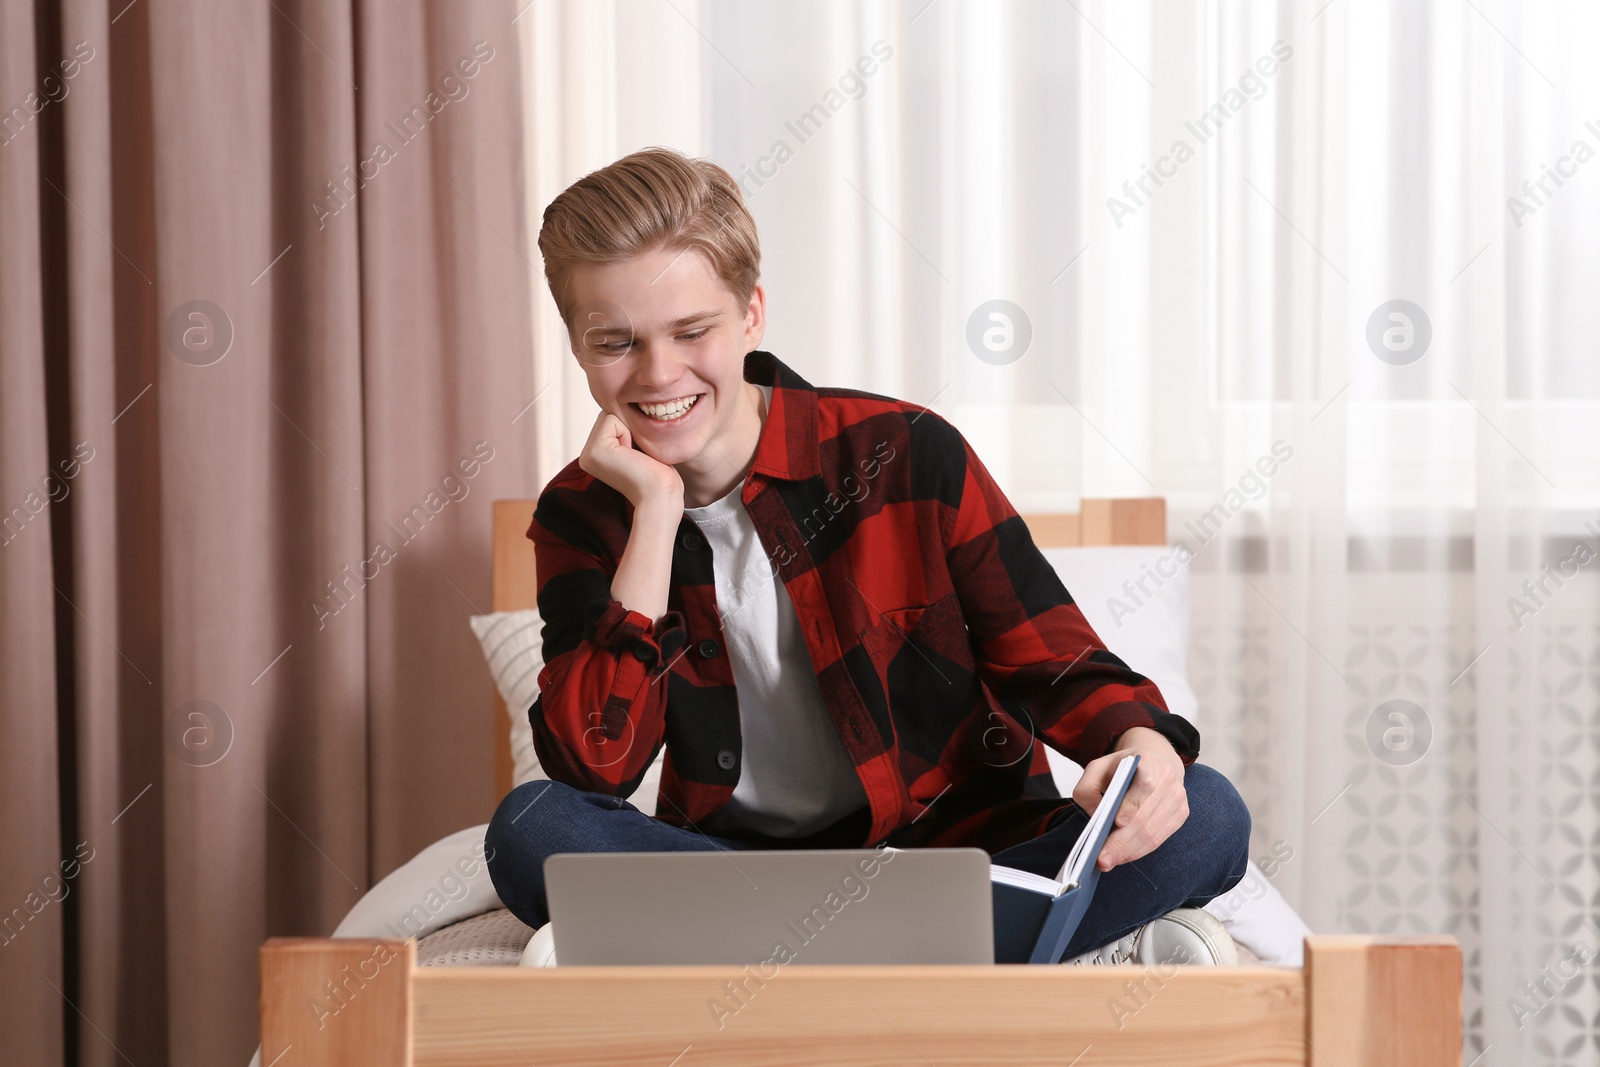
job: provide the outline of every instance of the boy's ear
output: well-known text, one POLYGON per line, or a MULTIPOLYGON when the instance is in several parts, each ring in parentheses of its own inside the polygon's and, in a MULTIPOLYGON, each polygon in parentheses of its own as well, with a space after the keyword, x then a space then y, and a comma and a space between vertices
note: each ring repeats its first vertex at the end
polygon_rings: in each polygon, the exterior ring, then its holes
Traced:
POLYGON ((765 321, 764 291, 762 286, 758 284, 754 288, 746 309, 744 337, 747 351, 759 348, 764 335, 765 321))

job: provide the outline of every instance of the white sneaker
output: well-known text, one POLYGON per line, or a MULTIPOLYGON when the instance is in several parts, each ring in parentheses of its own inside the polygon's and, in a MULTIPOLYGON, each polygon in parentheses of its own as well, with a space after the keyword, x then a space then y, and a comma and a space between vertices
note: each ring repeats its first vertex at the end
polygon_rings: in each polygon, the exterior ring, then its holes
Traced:
POLYGON ((1198 908, 1179 908, 1151 922, 1118 940, 1062 962, 1066 965, 1154 965, 1187 964, 1210 966, 1237 966, 1238 962, 1236 947, 1222 923, 1209 913, 1198 908))
POLYGON ((519 961, 519 966, 530 967, 552 967, 557 966, 552 925, 548 922, 537 930, 523 951, 519 961))

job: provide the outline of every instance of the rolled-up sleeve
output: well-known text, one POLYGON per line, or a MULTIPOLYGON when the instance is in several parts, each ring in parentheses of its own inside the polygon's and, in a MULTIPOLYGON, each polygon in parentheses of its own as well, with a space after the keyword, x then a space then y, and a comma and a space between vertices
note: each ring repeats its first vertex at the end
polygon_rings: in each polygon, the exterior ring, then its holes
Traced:
POLYGON ((527 530, 535 551, 545 665, 539 675, 539 697, 528 711, 534 746, 542 768, 549 777, 587 791, 627 796, 637 787, 661 743, 664 732, 668 670, 687 640, 681 613, 671 610, 655 621, 611 597, 610 584, 618 562, 599 550, 598 540, 584 536, 575 512, 547 489, 527 530))

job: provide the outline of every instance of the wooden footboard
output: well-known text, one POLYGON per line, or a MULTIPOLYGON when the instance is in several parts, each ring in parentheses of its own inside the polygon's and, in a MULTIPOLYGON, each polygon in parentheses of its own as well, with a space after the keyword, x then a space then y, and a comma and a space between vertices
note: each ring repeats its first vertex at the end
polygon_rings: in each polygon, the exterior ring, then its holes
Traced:
POLYGON ((261 950, 262 1064, 286 1067, 548 1067, 605 1063, 654 1067, 820 1063, 842 1066, 897 1063, 1109 1066, 1158 1064, 1348 1067, 1460 1065, 1462 960, 1453 938, 1335 937, 1307 938, 1304 971, 1260 967, 786 966, 773 973, 733 967, 418 968, 413 941, 272 939, 261 950))

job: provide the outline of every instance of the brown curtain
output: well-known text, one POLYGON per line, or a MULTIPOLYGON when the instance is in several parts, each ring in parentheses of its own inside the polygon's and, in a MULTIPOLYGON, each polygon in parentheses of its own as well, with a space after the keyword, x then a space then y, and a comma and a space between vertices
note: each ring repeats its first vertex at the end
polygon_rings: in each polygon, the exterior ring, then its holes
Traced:
POLYGON ((465 616, 489 608, 490 500, 531 494, 535 382, 531 375, 515 3, 411 0, 0 2, 0 716, 0 1064, 245 1064, 256 1042, 257 950, 268 935, 328 933, 365 888, 433 839, 485 819, 492 810, 490 684, 465 616))

